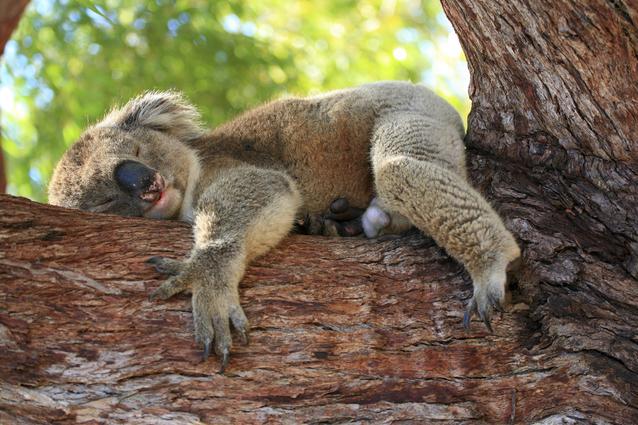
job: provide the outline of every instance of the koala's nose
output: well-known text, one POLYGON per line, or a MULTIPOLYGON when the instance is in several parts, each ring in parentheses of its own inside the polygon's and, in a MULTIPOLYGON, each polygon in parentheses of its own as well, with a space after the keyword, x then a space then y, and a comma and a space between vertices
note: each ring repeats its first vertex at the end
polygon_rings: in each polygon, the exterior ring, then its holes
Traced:
POLYGON ((158 178, 161 179, 156 171, 136 161, 127 160, 117 166, 114 173, 114 177, 119 186, 124 190, 135 195, 140 196, 150 191, 159 192, 164 188, 158 188, 158 178), (159 191, 155 189, 160 189, 159 191))

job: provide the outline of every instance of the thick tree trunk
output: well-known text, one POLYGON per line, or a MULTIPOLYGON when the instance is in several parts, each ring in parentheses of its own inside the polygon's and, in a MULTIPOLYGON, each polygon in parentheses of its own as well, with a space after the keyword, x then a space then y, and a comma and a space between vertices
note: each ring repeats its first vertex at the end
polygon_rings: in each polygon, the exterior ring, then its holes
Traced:
POLYGON ((465 48, 471 70, 473 110, 469 122, 470 169, 475 182, 492 199, 524 247, 524 264, 513 284, 513 300, 509 311, 494 321, 495 333, 489 335, 477 321, 468 332, 461 327, 462 310, 472 290, 466 274, 430 241, 416 234, 384 241, 293 236, 250 268, 241 286, 245 309, 254 329, 249 347, 237 346, 225 376, 216 375, 217 361, 198 362, 199 348, 193 343, 189 296, 180 296, 166 303, 150 303, 145 298, 161 279, 143 261, 151 255, 183 256, 190 244, 189 229, 183 224, 93 215, 34 204, 8 196, 0 197, 0 422, 218 423, 387 422, 638 423, 638 252, 638 102, 638 4, 620 1, 509 1, 443 0, 443 5, 465 48))
MULTIPOLYGON (((558 0, 553 2, 512 0, 483 1, 443 0, 443 7, 456 30, 467 54, 472 80, 470 91, 473 106, 469 121, 470 165, 473 177, 509 219, 509 225, 524 245, 525 268, 519 277, 519 295, 531 305, 530 318, 540 337, 531 346, 532 352, 569 356, 594 373, 609 374, 604 387, 582 382, 574 389, 576 396, 562 406, 552 406, 551 411, 587 414, 590 410, 578 400, 590 396, 621 400, 635 412, 638 392, 638 238, 638 44, 638 4, 634 1, 584 1, 558 0)), ((636 423, 614 411, 607 409, 621 423, 636 423)))

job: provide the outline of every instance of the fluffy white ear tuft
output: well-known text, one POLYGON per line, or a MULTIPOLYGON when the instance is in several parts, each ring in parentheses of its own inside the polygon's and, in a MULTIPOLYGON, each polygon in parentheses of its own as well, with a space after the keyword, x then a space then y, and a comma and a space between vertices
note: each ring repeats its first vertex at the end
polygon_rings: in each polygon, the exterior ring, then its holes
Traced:
POLYGON ((199 111, 187 101, 181 93, 174 91, 149 91, 129 101, 124 107, 114 109, 96 126, 101 127, 117 127, 126 128, 145 127, 170 134, 183 141, 199 137, 204 131, 201 125, 199 111))

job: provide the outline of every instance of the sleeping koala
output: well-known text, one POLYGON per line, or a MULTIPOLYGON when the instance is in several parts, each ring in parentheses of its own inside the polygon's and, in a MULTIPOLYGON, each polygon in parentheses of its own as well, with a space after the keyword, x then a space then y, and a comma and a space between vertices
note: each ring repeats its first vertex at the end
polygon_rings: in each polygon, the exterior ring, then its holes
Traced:
POLYGON ((467 181, 461 119, 453 107, 425 87, 402 82, 379 82, 308 98, 292 98, 276 101, 249 111, 208 133, 202 129, 196 109, 175 92, 149 92, 110 112, 102 121, 89 128, 61 159, 54 172, 48 191, 51 204, 93 211, 162 219, 178 219, 193 222, 195 242, 189 257, 182 261, 159 257, 151 260, 159 270, 171 276, 150 296, 154 299, 166 299, 187 289, 191 290, 196 340, 203 344, 205 359, 213 346, 225 369, 231 346, 230 323, 245 341, 249 324, 240 304, 238 285, 250 261, 278 244, 300 217, 317 215, 338 196, 348 199, 351 207, 364 209, 363 226, 367 236, 400 232, 413 225, 431 237, 470 272, 475 288, 464 318, 467 327, 474 312, 490 327, 490 313, 504 301, 507 265, 520 257, 519 247, 493 208, 467 181))

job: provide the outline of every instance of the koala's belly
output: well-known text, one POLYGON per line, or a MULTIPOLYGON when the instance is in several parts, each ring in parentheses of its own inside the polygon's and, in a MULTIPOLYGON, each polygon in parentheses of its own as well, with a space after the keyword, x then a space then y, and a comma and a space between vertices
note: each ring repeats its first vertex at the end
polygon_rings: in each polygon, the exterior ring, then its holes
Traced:
POLYGON ((346 197, 353 206, 366 207, 373 197, 373 178, 369 162, 368 147, 367 141, 362 141, 340 149, 333 145, 320 150, 307 149, 303 152, 299 152, 299 157, 288 165, 288 171, 294 177, 303 196, 303 202, 301 213, 316 213, 325 212, 333 200, 339 197, 346 197))
POLYGON ((374 112, 367 100, 359 96, 339 96, 329 97, 298 102, 290 125, 286 126, 281 137, 283 161, 288 171, 296 180, 303 197, 302 213, 316 213, 325 212, 333 200, 339 197, 346 197, 352 206, 367 207, 373 196, 373 179, 369 161, 370 137, 375 120, 374 112))

